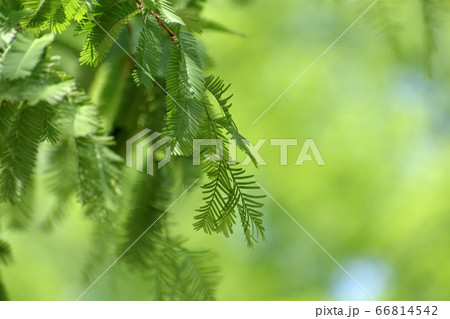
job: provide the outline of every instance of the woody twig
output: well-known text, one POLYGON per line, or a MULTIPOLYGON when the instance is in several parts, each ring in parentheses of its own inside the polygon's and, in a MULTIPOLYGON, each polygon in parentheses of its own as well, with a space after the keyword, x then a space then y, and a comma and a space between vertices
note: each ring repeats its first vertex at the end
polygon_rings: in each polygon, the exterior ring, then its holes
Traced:
POLYGON ((164 22, 160 17, 160 16, 153 11, 151 11, 151 14, 156 18, 158 22, 168 33, 171 37, 172 41, 176 41, 178 38, 174 32, 169 28, 167 26, 164 22))
POLYGON ((144 4, 139 0, 135 0, 135 2, 139 5, 139 9, 143 9, 144 8, 144 4))

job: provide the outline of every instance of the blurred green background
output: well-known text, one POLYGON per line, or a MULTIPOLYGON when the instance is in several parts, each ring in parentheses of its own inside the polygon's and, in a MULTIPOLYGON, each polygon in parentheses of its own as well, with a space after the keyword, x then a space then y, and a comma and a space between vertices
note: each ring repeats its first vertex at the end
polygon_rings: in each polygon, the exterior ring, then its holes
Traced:
MULTIPOLYGON (((210 1, 206 6, 205 16, 241 33, 246 37, 207 31, 199 37, 204 43, 212 60, 210 72, 219 75, 232 84, 234 118, 243 135, 255 143, 260 138, 297 138, 300 146, 306 138, 313 138, 326 163, 324 167, 308 161, 302 166, 293 165, 301 147, 290 147, 288 166, 279 166, 279 148, 266 143, 260 150, 268 165, 252 170, 263 187, 347 270, 378 300, 450 300, 450 200, 450 124, 450 18, 444 13, 434 21, 436 49, 427 59, 428 45, 420 1, 407 1, 388 6, 381 1, 347 33, 278 103, 253 126, 254 120, 370 5, 371 1, 314 1, 284 0, 275 4, 268 0, 256 0, 244 5, 222 1, 210 1)), ((189 239, 188 247, 213 250, 218 257, 213 262, 220 267, 221 279, 217 293, 218 300, 368 300, 367 295, 269 198, 265 199, 264 216, 267 238, 253 249, 247 249, 239 227, 230 239, 194 231, 192 226, 194 213, 201 201, 200 189, 196 189, 177 203, 168 214, 178 233, 189 239)), ((32 229, 5 233, 4 238, 12 245, 14 262, 1 270, 11 300, 75 300, 88 285, 83 279, 82 270, 90 244, 91 222, 74 211, 51 235, 32 229)), ((148 287, 130 271, 124 270, 119 262, 85 295, 88 300, 146 300, 148 287)), ((66 49, 56 48, 62 59, 64 67, 82 82, 89 83, 89 70, 77 66, 77 57, 66 49)), ((36 196, 38 205, 44 211, 47 204, 46 193, 42 188, 36 196)), ((67 36, 66 41, 76 42, 73 37, 67 36)))

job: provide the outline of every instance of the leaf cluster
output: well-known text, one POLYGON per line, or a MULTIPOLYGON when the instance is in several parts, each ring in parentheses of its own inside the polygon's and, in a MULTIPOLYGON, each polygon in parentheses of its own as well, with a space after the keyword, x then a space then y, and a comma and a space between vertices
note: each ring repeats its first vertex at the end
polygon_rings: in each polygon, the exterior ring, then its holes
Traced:
MULTIPOLYGON (((49 230, 61 223, 77 201, 86 215, 95 221, 94 244, 90 266, 126 250, 129 267, 141 269, 151 284, 153 298, 163 300, 213 300, 218 270, 210 264, 210 252, 188 250, 184 240, 170 234, 170 225, 164 215, 172 202, 177 176, 182 175, 181 180, 188 179, 198 172, 191 166, 187 168, 184 159, 192 155, 193 139, 217 138, 225 142, 227 138, 235 139, 239 147, 253 159, 245 139, 239 132, 230 114, 230 96, 225 96, 227 88, 220 79, 205 76, 206 54, 194 34, 208 28, 232 33, 225 28, 201 17, 204 1, 192 1, 144 0, 145 9, 132 0, 5 0, 0 6, 0 206, 29 211, 23 216, 32 216, 33 191, 36 174, 45 174, 45 186, 54 199, 51 210, 41 223, 42 229, 49 230), (171 138, 172 154, 175 158, 169 169, 152 177, 142 176, 127 180, 120 154, 124 141, 123 136, 128 137, 140 126, 156 128, 171 138), (104 74, 109 62, 117 57, 110 55, 114 44, 128 52, 116 60, 123 73, 104 79, 103 92, 91 99, 72 77, 61 71, 58 57, 50 54, 50 47, 59 33, 75 29, 75 35, 84 37, 84 43, 80 50, 79 64, 95 67, 104 74), (105 99, 111 95, 113 89, 115 96, 136 96, 136 109, 130 109, 127 101, 119 99, 109 110, 105 99), (223 115, 214 115, 208 96, 213 96, 223 115), (136 48, 121 40, 125 31, 135 39, 136 48), (136 27, 141 29, 136 38, 133 31, 136 27), (43 170, 38 169, 41 162, 45 163, 43 170), (154 224, 150 232, 147 227, 154 224)), ((217 232, 229 236, 233 231, 233 226, 239 219, 247 244, 252 247, 259 238, 264 238, 261 209, 262 205, 258 187, 243 169, 224 160, 203 162, 202 170, 207 180, 204 186, 204 203, 195 218, 194 228, 208 233, 217 232)), ((0 240, 0 261, 7 261, 9 254, 9 246, 0 240)), ((0 297, 5 294, 0 286, 0 297)))

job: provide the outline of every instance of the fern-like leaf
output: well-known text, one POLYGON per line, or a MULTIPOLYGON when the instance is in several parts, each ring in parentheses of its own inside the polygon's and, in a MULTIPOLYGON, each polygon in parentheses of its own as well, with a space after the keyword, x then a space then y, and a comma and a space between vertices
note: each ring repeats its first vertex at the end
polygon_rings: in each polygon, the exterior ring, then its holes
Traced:
MULTIPOLYGON (((202 230, 207 233, 217 232, 224 234, 227 238, 233 231, 233 227, 236 222, 237 216, 239 216, 244 233, 246 241, 249 247, 253 247, 260 237, 264 240, 264 228, 262 224, 262 214, 259 209, 264 205, 259 201, 266 196, 253 193, 259 189, 251 175, 246 175, 244 169, 231 165, 228 161, 228 154, 227 141, 223 132, 225 130, 218 121, 220 118, 211 116, 210 106, 206 99, 205 110, 207 117, 206 121, 202 123, 201 136, 203 138, 222 141, 222 158, 218 159, 211 159, 211 157, 203 162, 203 169, 210 181, 203 186, 202 185, 205 204, 198 209, 199 214, 195 216, 196 221, 193 228, 197 230, 202 230)), ((209 146, 202 151, 205 158, 212 154, 216 154, 215 146, 209 146)))
POLYGON ((41 141, 42 129, 45 109, 41 107, 33 107, 24 105, 21 108, 14 122, 11 126, 6 137, 6 143, 0 148, 0 201, 8 200, 13 203, 20 199, 26 188, 31 182, 36 161, 39 142, 41 141))
POLYGON ((100 2, 91 15, 96 22, 89 20, 82 26, 83 32, 87 32, 87 37, 80 55, 80 60, 81 64, 86 64, 96 66, 105 58, 114 40, 118 37, 121 30, 131 17, 140 12, 140 10, 133 1, 113 1, 109 0, 100 2))
POLYGON ((79 23, 88 11, 88 8, 85 1, 81 0, 61 0, 55 10, 49 15, 47 23, 42 27, 46 28, 48 27, 54 33, 61 33, 67 29, 73 19, 79 23))
POLYGON ((214 97, 219 104, 224 116, 216 118, 215 121, 220 124, 221 127, 227 130, 230 135, 230 137, 236 141, 236 145, 250 158, 255 166, 257 166, 257 162, 254 156, 251 152, 249 148, 249 143, 240 133, 233 119, 229 110, 232 105, 230 101, 233 95, 225 95, 231 85, 226 86, 223 81, 219 77, 208 76, 205 80, 205 87, 214 97))
POLYGON ((20 104, 18 103, 8 103, 4 101, 2 101, 0 105, 0 137, 3 136, 7 134, 9 128, 14 121, 20 108, 20 104))
POLYGON ((41 228, 46 231, 50 231, 65 218, 69 210, 70 198, 76 193, 78 184, 77 185, 76 152, 75 142, 72 138, 60 139, 59 143, 50 149, 48 159, 48 164, 46 170, 46 183, 50 192, 55 195, 56 201, 51 211, 44 219, 41 223, 41 228))
POLYGON ((67 100, 60 104, 60 108, 59 115, 57 119, 58 125, 64 135, 75 137, 84 137, 94 135, 99 128, 99 124, 98 113, 96 107, 88 97, 82 92, 78 91, 76 92, 72 92, 67 98, 67 100))
POLYGON ((194 252, 186 250, 183 246, 183 241, 177 238, 172 238, 165 232, 158 236, 156 241, 157 245, 151 254, 153 262, 151 266, 150 271, 154 284, 154 298, 157 300, 214 300, 215 288, 215 284, 217 281, 217 269, 213 266, 206 266, 206 262, 211 263, 211 255, 207 252, 194 252))
POLYGON ((169 1, 170 0, 152 0, 158 10, 161 14, 164 20, 169 23, 175 23, 181 25, 185 25, 182 19, 178 16, 173 7, 169 1))
POLYGON ((110 138, 89 136, 87 137, 80 137, 76 138, 79 195, 88 215, 96 215, 104 218, 111 211, 113 211, 117 204, 116 199, 120 191, 119 185, 120 171, 115 164, 123 160, 110 150, 107 145, 112 144, 110 138))
POLYGON ((60 0, 24 0, 23 3, 23 7, 28 10, 32 12, 29 16, 28 14, 23 24, 31 28, 41 28, 49 16, 55 12, 58 7, 60 0))
POLYGON ((35 105, 41 101, 45 101, 51 105, 55 105, 62 101, 68 94, 75 90, 75 80, 68 80, 62 82, 48 85, 48 84, 29 85, 27 92, 27 100, 30 105, 35 105))
POLYGON ((193 35, 187 31, 182 31, 180 35, 180 42, 173 44, 167 69, 166 82, 167 90, 169 94, 167 98, 168 113, 166 121, 167 128, 166 133, 174 139, 173 151, 177 154, 184 155, 192 153, 192 142, 197 136, 199 128, 198 125, 204 116, 202 103, 204 92, 204 80, 201 62, 198 50, 198 44, 193 35))
POLYGON ((11 46, 4 54, 1 61, 3 68, 1 76, 11 80, 20 79, 30 76, 32 72, 39 62, 43 53, 45 48, 54 40, 54 36, 50 34, 37 38, 28 37, 22 34, 18 34, 11 46))
POLYGON ((2 0, 0 3, 0 33, 4 32, 8 32, 16 28, 19 23, 23 20, 24 16, 28 13, 26 9, 24 9, 20 0, 2 0))
POLYGON ((162 35, 160 27, 156 20, 153 16, 147 15, 144 20, 144 23, 141 31, 136 53, 137 66, 133 74, 136 84, 142 84, 149 91, 153 86, 153 80, 157 75, 159 67, 161 54, 162 51, 161 40, 162 35))
POLYGON ((52 144, 56 144, 59 139, 59 131, 56 126, 56 122, 55 120, 57 116, 58 110, 53 106, 49 104, 45 103, 42 105, 43 110, 43 114, 44 118, 43 123, 41 129, 41 141, 46 141, 52 144))

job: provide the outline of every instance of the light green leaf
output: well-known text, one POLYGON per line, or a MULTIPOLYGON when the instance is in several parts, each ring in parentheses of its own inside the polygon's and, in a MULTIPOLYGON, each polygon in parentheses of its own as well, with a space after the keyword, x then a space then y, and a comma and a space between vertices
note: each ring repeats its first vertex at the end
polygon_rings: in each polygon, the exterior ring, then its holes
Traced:
POLYGON ((39 101, 44 101, 52 105, 55 105, 67 96, 71 92, 75 89, 75 80, 68 80, 60 83, 48 85, 39 85, 31 86, 28 88, 26 96, 30 105, 36 105, 39 101))
POLYGON ((142 84, 149 91, 153 86, 153 80, 151 77, 155 78, 158 72, 162 50, 161 43, 161 29, 156 19, 152 16, 147 16, 144 21, 144 24, 140 36, 136 52, 136 57, 137 65, 133 74, 136 84, 142 84))
POLYGON ((184 26, 185 24, 184 22, 176 13, 170 2, 167 0, 155 0, 155 3, 161 14, 163 18, 166 22, 176 23, 184 26))
POLYGON ((121 2, 119 1, 112 4, 108 3, 97 6, 94 14, 97 24, 91 21, 83 26, 83 32, 88 32, 87 38, 80 55, 80 59, 81 64, 86 64, 96 66, 105 58, 114 41, 118 37, 120 32, 131 17, 139 13, 140 9, 136 5, 134 1, 121 2))
POLYGON ((11 46, 10 50, 7 50, 1 62, 3 66, 2 76, 6 78, 12 80, 24 78, 31 75, 32 72, 39 62, 44 50, 53 40, 54 36, 50 34, 44 35, 39 38, 31 38, 22 34, 18 34, 11 46))

